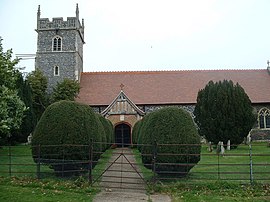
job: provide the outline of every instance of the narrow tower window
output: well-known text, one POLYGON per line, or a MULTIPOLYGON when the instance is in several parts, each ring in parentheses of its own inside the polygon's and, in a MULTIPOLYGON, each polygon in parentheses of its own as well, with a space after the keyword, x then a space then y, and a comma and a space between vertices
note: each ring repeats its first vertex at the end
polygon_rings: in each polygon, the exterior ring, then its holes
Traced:
POLYGON ((54 76, 59 76, 59 68, 60 67, 56 66, 54 68, 54 76))
POLYGON ((53 38, 53 51, 61 51, 62 49, 62 39, 58 36, 57 36, 53 38))

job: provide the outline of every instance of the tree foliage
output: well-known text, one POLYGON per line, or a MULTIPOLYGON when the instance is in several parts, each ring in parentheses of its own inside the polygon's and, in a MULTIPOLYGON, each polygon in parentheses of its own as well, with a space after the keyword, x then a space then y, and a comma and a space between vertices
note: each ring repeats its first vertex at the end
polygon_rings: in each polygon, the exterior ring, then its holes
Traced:
POLYGON ((149 144, 153 145, 155 142, 160 145, 157 149, 158 155, 156 159, 156 171, 167 171, 165 172, 177 171, 181 175, 180 173, 187 174, 190 169, 200 160, 200 151, 201 153, 200 138, 198 132, 190 114, 184 110, 180 108, 174 107, 166 107, 151 113, 147 115, 147 119, 145 122, 144 119, 140 130, 141 142, 143 145, 141 146, 142 160, 144 164, 149 165, 152 161, 152 157, 148 155, 153 153, 153 148, 148 146, 149 144), (175 165, 179 163, 190 163, 186 166, 175 165), (162 153, 167 153, 172 154, 170 157, 162 155, 162 153), (163 146, 159 144, 184 144, 182 145, 165 145, 163 146), (182 154, 189 154, 189 158, 186 157, 186 155, 180 155, 182 154), (163 166, 162 163, 166 163, 163 166))
POLYGON ((105 132, 105 136, 103 137, 102 138, 102 142, 104 143, 103 150, 105 150, 109 147, 113 140, 113 126, 111 122, 107 119, 101 115, 100 114, 96 114, 103 126, 105 132))
POLYGON ((45 110, 48 105, 48 100, 47 87, 48 83, 47 79, 44 75, 41 70, 37 69, 37 70, 31 72, 27 77, 27 81, 29 84, 32 90, 32 93, 33 107, 37 120, 39 120, 42 114, 45 110))
POLYGON ((17 94, 16 90, 12 90, 7 88, 4 86, 0 86, 0 142, 4 143, 7 139, 7 138, 11 136, 11 131, 19 128, 21 124, 23 119, 24 111, 26 111, 26 108, 22 100, 17 95, 17 94))
POLYGON ((32 133, 36 125, 37 121, 33 106, 32 97, 32 91, 30 85, 26 79, 23 84, 23 97, 22 99, 26 106, 28 110, 25 112, 25 116, 23 119, 23 121, 20 129, 21 133, 21 137, 19 140, 19 142, 24 142, 26 141, 28 136, 32 133))
POLYGON ((52 100, 54 102, 60 101, 61 100, 65 100, 74 101, 78 94, 80 89, 80 85, 78 81, 73 80, 65 78, 62 82, 57 83, 57 86, 53 89, 52 100))
POLYGON ((23 118, 23 114, 26 109, 24 104, 17 94, 19 92, 16 88, 16 83, 21 73, 17 70, 15 66, 20 61, 17 59, 12 60, 12 50, 7 50, 5 53, 2 46, 2 40, 0 36, 0 144, 6 141, 7 137, 11 137, 11 130, 20 128, 21 123, 23 118))
POLYGON ((138 134, 134 134, 137 136, 136 140, 137 138, 137 142, 138 146, 137 147, 140 152, 141 152, 141 144, 143 144, 142 140, 143 134, 142 129, 146 127, 147 123, 151 116, 154 116, 152 115, 158 111, 153 111, 153 112, 146 114, 141 121, 139 129, 135 129, 135 132, 138 134))
POLYGON ((199 134, 215 144, 222 140, 225 144, 229 139, 232 144, 236 145, 240 144, 247 135, 252 127, 255 121, 255 115, 253 114, 253 110, 250 99, 243 89, 238 83, 235 86, 232 81, 225 80, 222 82, 220 81, 215 83, 211 80, 206 86, 206 87, 198 92, 197 101, 194 113, 196 122, 199 128, 199 134))
MULTIPOLYGON (((35 160, 39 155, 43 162, 51 166, 56 171, 63 170, 62 163, 65 162, 64 169, 67 170, 76 170, 85 168, 89 164, 79 164, 69 165, 69 162, 80 160, 85 160, 89 159, 89 148, 88 146, 92 140, 95 142, 101 142, 103 137, 105 135, 103 126, 97 116, 89 106, 70 101, 60 101, 52 104, 46 109, 38 123, 33 134, 32 143, 33 148, 32 153, 35 160), (40 145, 42 149, 38 150, 38 145, 40 145), (77 146, 79 145, 86 145, 85 147, 77 146)), ((92 149, 96 152, 92 155, 97 161, 103 148, 101 144, 94 144, 92 149)))
POLYGON ((142 125, 142 120, 140 120, 136 122, 133 128, 132 133, 132 143, 134 144, 138 144, 138 140, 140 129, 142 125))
POLYGON ((18 69, 15 68, 19 61, 19 59, 12 59, 12 50, 10 49, 5 52, 4 51, 2 45, 2 39, 0 36, 0 86, 4 86, 9 89, 16 89, 16 82, 20 73, 18 69))
POLYGON ((20 75, 16 83, 16 84, 18 91, 18 95, 20 98, 24 103, 27 108, 28 109, 24 112, 24 116, 20 128, 11 131, 12 135, 10 139, 9 140, 10 143, 14 144, 19 143, 23 143, 27 142, 27 137, 32 133, 34 128, 36 124, 36 120, 34 110, 33 112, 32 97, 31 88, 28 82, 28 81, 23 79, 22 75, 20 75))

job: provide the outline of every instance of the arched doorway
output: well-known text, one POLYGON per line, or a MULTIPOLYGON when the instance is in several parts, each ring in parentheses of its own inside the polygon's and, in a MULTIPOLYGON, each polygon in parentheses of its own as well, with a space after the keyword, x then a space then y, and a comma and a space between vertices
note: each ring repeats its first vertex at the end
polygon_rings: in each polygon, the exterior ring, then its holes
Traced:
POLYGON ((121 124, 120 124, 116 126, 115 127, 115 143, 117 143, 119 147, 120 146, 129 146, 131 143, 131 129, 129 125, 123 123, 121 124))

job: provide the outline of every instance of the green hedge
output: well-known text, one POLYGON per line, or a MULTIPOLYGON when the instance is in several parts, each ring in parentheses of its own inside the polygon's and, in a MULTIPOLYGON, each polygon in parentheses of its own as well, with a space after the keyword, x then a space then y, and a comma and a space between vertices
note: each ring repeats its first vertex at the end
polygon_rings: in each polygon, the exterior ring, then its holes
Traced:
POLYGON ((133 128, 132 133, 132 143, 134 144, 138 144, 138 140, 140 129, 142 124, 142 120, 140 120, 136 122, 133 128))
POLYGON ((111 133, 111 142, 114 143, 115 141, 114 128, 114 127, 111 121, 107 119, 108 124, 110 125, 111 133))
MULTIPOLYGON (((141 144, 154 144, 154 140, 158 144, 198 144, 191 146, 158 146, 157 151, 158 155, 156 161, 156 171, 163 171, 167 172, 176 171, 179 173, 186 174, 193 166, 188 165, 180 166, 182 164, 188 163, 192 163, 196 164, 200 160, 200 150, 201 152, 200 139, 196 127, 189 113, 184 110, 180 108, 174 107, 166 107, 149 114, 146 121, 144 120, 140 131, 141 139, 141 144), (199 155, 178 155, 164 156, 160 155, 161 153, 180 154, 199 154, 199 155), (178 165, 161 165, 158 163, 169 163, 173 164, 177 163, 178 165)), ((145 146, 141 146, 141 154, 153 154, 153 147, 145 146)), ((142 155, 143 163, 147 165, 152 163, 152 157, 142 155)))
POLYGON ((101 138, 103 139, 102 141, 104 146, 103 150, 108 148, 110 147, 110 143, 112 143, 113 139, 113 127, 112 123, 101 115, 99 114, 97 114, 98 117, 102 124, 105 131, 105 137, 101 138))
POLYGON ((146 143, 143 143, 142 138, 142 131, 146 129, 143 128, 147 127, 147 123, 149 119, 156 111, 152 112, 144 116, 144 117, 141 121, 140 131, 139 129, 138 134, 138 142, 137 140, 138 145, 138 149, 141 153, 141 147, 142 149, 141 144, 144 144, 146 143))
MULTIPOLYGON (((91 139, 96 142, 101 142, 103 137, 105 135, 103 127, 96 115, 89 106, 70 101, 60 101, 51 105, 46 109, 37 125, 33 134, 32 143, 33 148, 32 152, 34 160, 36 161, 39 154, 37 145, 41 145, 40 155, 41 163, 49 164, 55 171, 63 170, 63 166, 58 163, 65 161, 65 170, 80 169, 88 166, 88 164, 80 164, 72 165, 72 162, 79 160, 85 160, 89 159, 89 146, 91 139), (85 147, 71 146, 69 145, 85 145, 85 147)), ((93 150, 97 152, 103 151, 100 144, 94 144, 93 150)), ((100 154, 93 154, 94 160, 99 158, 100 154)))

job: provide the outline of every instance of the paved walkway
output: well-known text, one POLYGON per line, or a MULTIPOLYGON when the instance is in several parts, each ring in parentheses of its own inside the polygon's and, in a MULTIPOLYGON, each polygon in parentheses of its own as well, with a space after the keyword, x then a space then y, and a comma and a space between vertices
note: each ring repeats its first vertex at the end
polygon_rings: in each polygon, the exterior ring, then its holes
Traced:
POLYGON ((142 174, 138 166, 134 165, 135 161, 134 155, 132 153, 131 149, 127 148, 116 148, 113 152, 113 154, 107 166, 108 167, 107 171, 103 174, 100 184, 102 191, 94 197, 94 202, 104 202, 106 201, 119 202, 123 201, 128 202, 147 201, 150 199, 154 202, 170 202, 171 200, 169 196, 165 195, 150 195, 150 196, 146 194, 146 184, 142 178, 142 174))

